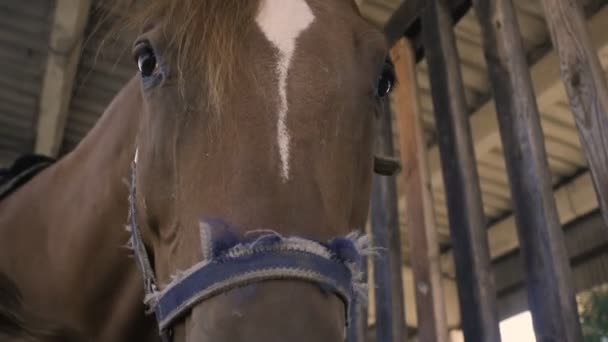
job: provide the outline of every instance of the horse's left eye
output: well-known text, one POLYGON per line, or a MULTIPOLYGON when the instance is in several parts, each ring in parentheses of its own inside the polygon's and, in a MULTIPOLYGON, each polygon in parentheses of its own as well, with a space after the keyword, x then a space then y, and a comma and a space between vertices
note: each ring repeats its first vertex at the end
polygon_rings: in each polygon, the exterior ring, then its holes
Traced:
POLYGON ((394 69, 390 61, 386 61, 383 68, 382 72, 378 79, 378 82, 376 86, 376 96, 382 98, 390 94, 392 90, 395 83, 395 78, 394 69))

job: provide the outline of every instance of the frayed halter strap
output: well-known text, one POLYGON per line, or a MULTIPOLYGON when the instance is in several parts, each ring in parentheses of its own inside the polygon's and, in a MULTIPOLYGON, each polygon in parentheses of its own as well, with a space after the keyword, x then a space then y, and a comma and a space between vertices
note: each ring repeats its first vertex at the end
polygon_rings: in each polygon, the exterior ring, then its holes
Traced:
POLYGON ((366 292, 365 285, 362 281, 362 251, 368 248, 368 238, 353 234, 324 243, 298 237, 284 237, 272 232, 258 232, 241 239, 231 231, 227 225, 220 221, 204 221, 200 223, 201 239, 203 247, 203 260, 189 269, 177 275, 172 282, 160 290, 138 227, 136 217, 136 154, 130 182, 130 197, 129 220, 131 236, 131 245, 135 253, 138 266, 142 273, 146 297, 145 303, 155 312, 160 333, 164 341, 170 341, 171 327, 175 321, 187 314, 195 305, 210 297, 237 287, 261 281, 284 279, 313 282, 317 284, 324 290, 338 295, 345 305, 345 312, 349 335, 354 331, 351 322, 355 320, 357 302, 364 297, 366 292))

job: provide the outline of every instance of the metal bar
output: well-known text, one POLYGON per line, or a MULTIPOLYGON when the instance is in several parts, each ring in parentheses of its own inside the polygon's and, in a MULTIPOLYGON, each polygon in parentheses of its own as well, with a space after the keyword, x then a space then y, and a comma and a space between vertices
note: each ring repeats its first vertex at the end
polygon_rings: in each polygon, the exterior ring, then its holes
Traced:
MULTIPOLYGON (((405 340, 406 336, 404 329, 405 324, 404 311, 404 302, 401 261, 401 242, 395 177, 375 175, 373 180, 372 191, 371 217, 373 242, 380 252, 373 257, 375 296, 376 342, 400 342, 405 340)), ((376 150, 378 154, 388 156, 394 155, 393 142, 390 111, 386 102, 385 111, 377 125, 376 150)))
POLYGON ((398 85, 393 92, 394 109, 398 125, 401 156, 406 169, 402 173, 402 182, 405 186, 407 227, 409 240, 410 262, 413 271, 418 327, 418 340, 423 341, 448 342, 448 330, 441 277, 439 246, 434 219, 434 213, 426 152, 418 96, 415 55, 410 42, 403 37, 391 49, 391 58, 395 66, 398 85))
POLYGON ((588 161, 599 204, 605 222, 608 226, 608 171, 608 89, 602 68, 595 50, 590 40, 583 10, 579 2, 570 0, 542 0, 554 47, 559 55, 562 77, 575 119, 579 134, 588 161))
POLYGON ((429 70, 432 94, 438 133, 443 178, 446 192, 448 212, 455 263, 463 331, 467 342, 495 342, 500 340, 494 280, 492 275, 480 188, 473 147, 459 59, 448 6, 445 0, 432 0, 423 15, 423 38, 429 70))
POLYGON ((561 227, 553 194, 539 114, 513 4, 510 0, 475 0, 474 4, 482 29, 485 55, 494 92, 499 125, 509 178, 517 226, 527 277, 528 298, 537 337, 542 341, 561 341, 568 342, 583 341, 568 261, 561 227))

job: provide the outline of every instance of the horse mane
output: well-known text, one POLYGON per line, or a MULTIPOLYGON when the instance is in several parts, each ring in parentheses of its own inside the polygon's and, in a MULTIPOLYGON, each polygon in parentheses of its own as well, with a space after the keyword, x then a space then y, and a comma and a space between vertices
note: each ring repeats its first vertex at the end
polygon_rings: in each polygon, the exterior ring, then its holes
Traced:
POLYGON ((147 1, 135 0, 109 0, 106 4, 109 16, 114 19, 112 27, 119 32, 141 33, 153 25, 160 25, 169 43, 168 49, 175 59, 178 83, 183 97, 185 87, 184 78, 204 80, 209 97, 204 102, 215 112, 219 112, 224 95, 235 79, 236 71, 242 70, 238 52, 255 17, 260 0, 151 0, 147 1))
POLYGON ((0 341, 29 342, 82 342, 86 340, 70 329, 62 326, 42 319, 28 312, 24 307, 22 295, 15 283, 4 273, 0 272, 0 341))

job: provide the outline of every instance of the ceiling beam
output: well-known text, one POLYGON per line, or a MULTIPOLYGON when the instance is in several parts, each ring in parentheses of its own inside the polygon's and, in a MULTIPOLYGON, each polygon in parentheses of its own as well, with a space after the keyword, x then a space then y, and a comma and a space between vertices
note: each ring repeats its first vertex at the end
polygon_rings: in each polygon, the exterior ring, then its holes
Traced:
POLYGON ((39 103, 39 110, 35 148, 35 152, 54 157, 58 155, 61 145, 71 95, 80 56, 85 26, 90 12, 90 0, 57 0, 55 9, 50 37, 49 49, 39 103))
MULTIPOLYGON (((577 217, 597 208, 597 202, 590 176, 586 173, 557 189, 554 194, 557 204, 561 224, 568 223, 577 217)), ((560 76, 559 61, 555 52, 551 51, 531 68, 532 79, 540 112, 550 111, 559 99, 565 99, 565 91, 560 76)), ((470 121, 477 159, 482 161, 493 150, 502 149, 494 102, 493 100, 485 104, 470 117, 470 121)), ((515 223, 515 217, 511 215, 490 227, 488 233, 491 257, 497 258, 510 252, 519 247, 515 223)), ((597 50, 604 69, 608 64, 608 37, 605 33, 608 29, 608 8, 603 8, 589 22, 589 29, 592 41, 597 50)), ((443 187, 438 147, 434 146, 429 151, 429 164, 431 172, 433 187, 443 187)), ((455 275, 452 251, 447 251, 442 257, 442 270, 451 276, 455 275)))
MULTIPOLYGON (((420 16, 422 12, 428 4, 428 0, 402 0, 400 4, 395 10, 385 23, 384 28, 384 32, 390 46, 393 44, 404 35, 412 41, 413 41, 418 51, 422 50, 420 38, 421 30, 420 16)), ((454 0, 449 2, 450 10, 452 17, 452 24, 454 25, 459 22, 462 17, 468 12, 472 5, 471 0, 454 0)))
MULTIPOLYGON (((390 47, 400 38, 405 36, 413 42, 418 62, 422 58, 423 54, 422 42, 420 38, 421 30, 420 15, 427 5, 428 0, 402 0, 389 17, 386 17, 386 4, 377 1, 367 0, 356 0, 357 4, 366 17, 377 25, 382 26, 389 45, 390 47)), ((454 26, 464 16, 471 7, 471 0, 454 0, 449 3, 454 26)))

